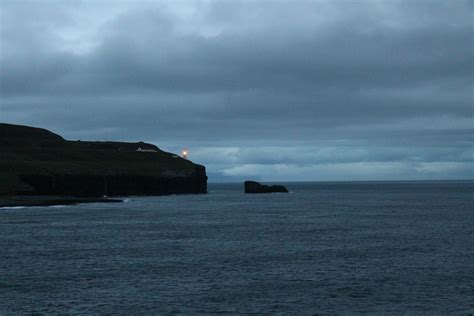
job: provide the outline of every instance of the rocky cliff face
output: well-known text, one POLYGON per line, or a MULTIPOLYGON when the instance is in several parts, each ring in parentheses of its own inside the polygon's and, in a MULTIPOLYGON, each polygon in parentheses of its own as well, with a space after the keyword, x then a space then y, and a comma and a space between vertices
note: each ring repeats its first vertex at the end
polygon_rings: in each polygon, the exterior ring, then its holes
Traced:
POLYGON ((207 179, 205 167, 163 151, 151 144, 142 143, 67 141, 55 134, 43 129, 7 124, 0 124, 0 191, 0 195, 69 195, 87 197, 98 196, 159 195, 189 193, 207 193, 207 179), (140 148, 148 150, 146 152, 136 151, 140 148))
POLYGON ((204 168, 198 167, 195 173, 187 176, 174 177, 131 175, 89 175, 85 174, 77 175, 68 175, 64 174, 50 175, 24 174, 20 176, 20 180, 27 185, 27 189, 16 192, 21 195, 68 195, 84 197, 117 196, 144 195, 190 194, 207 193, 207 179, 204 168))

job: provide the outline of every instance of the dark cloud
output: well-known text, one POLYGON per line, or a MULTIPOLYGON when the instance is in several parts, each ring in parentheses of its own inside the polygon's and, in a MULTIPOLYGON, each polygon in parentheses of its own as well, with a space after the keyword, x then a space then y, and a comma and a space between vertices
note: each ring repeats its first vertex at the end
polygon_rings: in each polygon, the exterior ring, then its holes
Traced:
POLYGON ((133 140, 141 139, 155 142, 166 149, 176 151, 183 146, 191 147, 194 159, 207 165, 212 174, 225 177, 253 176, 265 179, 395 179, 470 178, 474 177, 473 156, 473 90, 472 1, 368 1, 354 3, 345 1, 194 1, 172 4, 168 2, 121 2, 115 6, 110 2, 4 1, 0 3, 0 70, 0 121, 48 127, 70 138, 133 140))

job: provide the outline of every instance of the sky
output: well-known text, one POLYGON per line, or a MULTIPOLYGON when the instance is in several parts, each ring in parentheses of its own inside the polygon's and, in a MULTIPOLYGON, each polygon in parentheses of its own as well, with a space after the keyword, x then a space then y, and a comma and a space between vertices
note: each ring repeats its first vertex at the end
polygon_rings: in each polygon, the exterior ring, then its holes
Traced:
POLYGON ((416 0, 376 0, 198 1, 48 1, 0 0, 0 122, 44 127, 72 140, 150 141, 165 151, 178 152, 188 147, 190 160, 206 166, 210 182, 250 179, 268 181, 448 180, 453 179, 474 179, 474 107, 473 103, 474 67, 473 41, 474 1, 416 0))

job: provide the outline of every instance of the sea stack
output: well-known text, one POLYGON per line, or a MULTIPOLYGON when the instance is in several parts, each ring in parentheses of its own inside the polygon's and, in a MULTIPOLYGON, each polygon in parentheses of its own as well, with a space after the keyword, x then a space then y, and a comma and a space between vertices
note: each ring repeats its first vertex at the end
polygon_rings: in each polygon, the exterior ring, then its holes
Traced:
POLYGON ((281 185, 273 185, 269 186, 267 185, 263 185, 257 182, 253 181, 245 181, 244 185, 245 187, 245 193, 253 194, 256 193, 287 193, 289 192, 285 186, 281 185))

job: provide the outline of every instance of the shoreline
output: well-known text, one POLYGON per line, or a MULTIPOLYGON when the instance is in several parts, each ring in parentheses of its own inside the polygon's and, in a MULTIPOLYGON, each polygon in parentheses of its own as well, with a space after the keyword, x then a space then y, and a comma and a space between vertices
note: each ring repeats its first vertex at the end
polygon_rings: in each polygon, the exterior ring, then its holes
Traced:
POLYGON ((0 196, 0 208, 11 207, 24 207, 45 206, 74 205, 86 203, 121 203, 124 201, 121 199, 105 198, 85 198, 69 196, 0 196))

